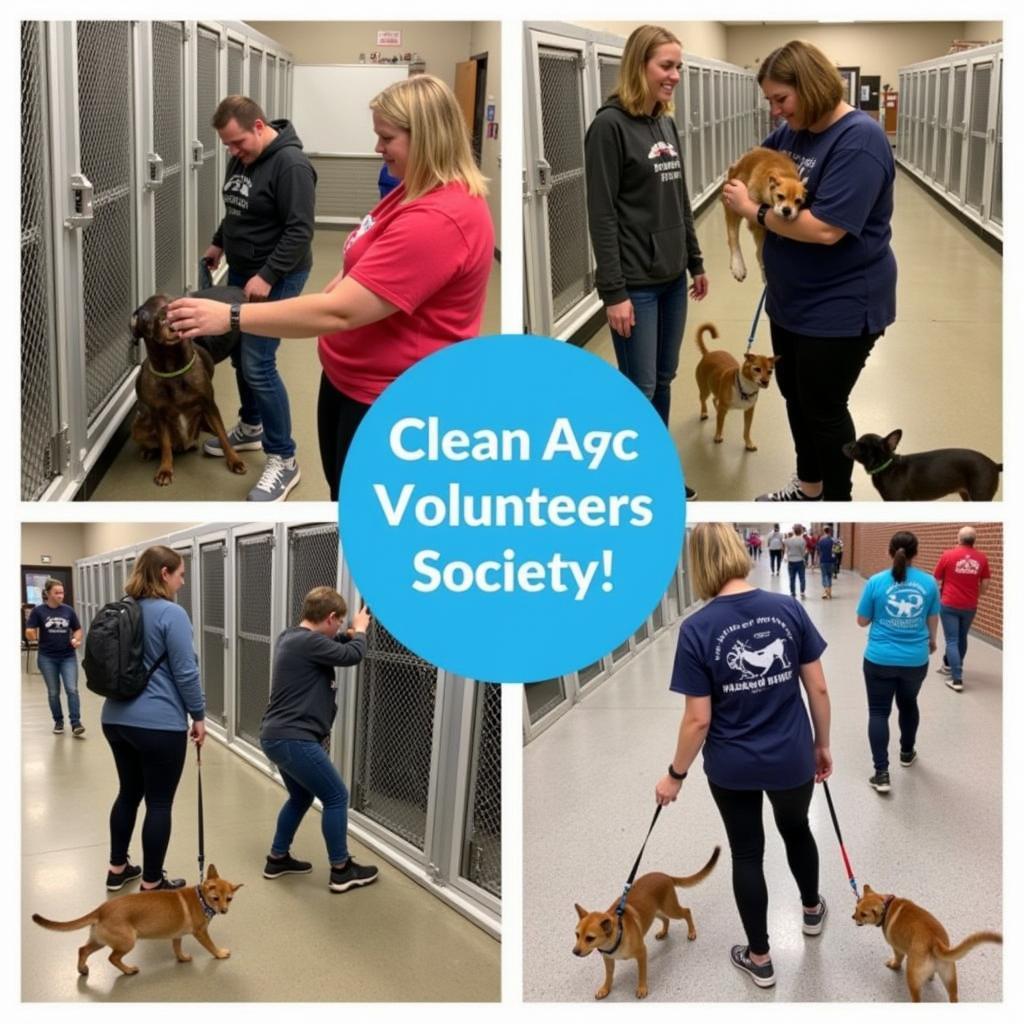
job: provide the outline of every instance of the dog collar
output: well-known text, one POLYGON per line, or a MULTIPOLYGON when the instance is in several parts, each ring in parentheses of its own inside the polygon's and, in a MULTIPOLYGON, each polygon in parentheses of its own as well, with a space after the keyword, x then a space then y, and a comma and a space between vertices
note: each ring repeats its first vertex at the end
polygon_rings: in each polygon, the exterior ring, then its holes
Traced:
POLYGON ((157 371, 150 366, 150 371, 157 377, 166 379, 173 378, 183 375, 189 371, 193 366, 198 354, 194 352, 192 358, 184 368, 168 373, 157 371))
POLYGON ((883 911, 878 923, 877 927, 883 927, 890 907, 894 899, 894 895, 890 893, 885 899, 883 906, 883 911))
POLYGON ((736 382, 738 391, 741 399, 748 400, 756 395, 759 389, 756 385, 754 391, 749 393, 745 393, 742 388, 741 378, 741 374, 738 369, 736 372, 736 382))
POLYGON ((207 903, 203 894, 201 884, 197 884, 195 888, 203 912, 206 918, 209 919, 216 915, 216 910, 207 903))
POLYGON ((614 954, 621 944, 624 933, 624 928, 622 924, 622 916, 617 914, 618 935, 611 949, 605 950, 598 947, 598 951, 605 955, 609 956, 614 954))
POLYGON ((891 458, 881 465, 873 469, 866 469, 869 475, 874 475, 879 473, 890 467, 893 463, 894 459, 891 458))

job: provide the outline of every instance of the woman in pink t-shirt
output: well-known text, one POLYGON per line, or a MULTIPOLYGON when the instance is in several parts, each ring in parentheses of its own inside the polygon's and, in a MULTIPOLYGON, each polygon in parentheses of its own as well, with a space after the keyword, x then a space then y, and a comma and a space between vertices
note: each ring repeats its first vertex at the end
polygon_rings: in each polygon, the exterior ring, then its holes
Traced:
POLYGON ((450 343, 475 337, 479 332, 493 256, 494 232, 486 202, 486 183, 474 161, 464 118, 451 90, 435 76, 419 75, 394 84, 370 101, 378 152, 401 185, 380 202, 346 239, 342 269, 322 292, 266 304, 251 303, 236 307, 187 297, 170 304, 169 317, 175 329, 185 337, 225 334, 233 326, 251 334, 299 338, 319 333, 319 354, 323 370, 318 405, 318 432, 323 468, 335 500, 347 449, 362 417, 385 387, 409 366, 450 343))

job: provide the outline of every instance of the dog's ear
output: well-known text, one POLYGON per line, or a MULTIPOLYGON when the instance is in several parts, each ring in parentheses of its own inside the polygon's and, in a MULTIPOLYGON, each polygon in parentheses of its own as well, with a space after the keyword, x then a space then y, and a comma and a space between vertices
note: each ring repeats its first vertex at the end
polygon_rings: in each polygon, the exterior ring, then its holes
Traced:
POLYGON ((234 892, 241 888, 245 883, 232 884, 228 883, 231 887, 231 891, 234 892))
POLYGON ((210 864, 208 868, 207 875, 207 880, 213 879, 220 878, 214 865, 210 864))
POLYGON ((612 932, 612 923, 610 917, 607 916, 601 920, 601 926, 602 930, 606 935, 610 936, 612 932))
POLYGON ((583 918, 587 915, 588 911, 586 910, 577 903, 574 905, 579 919, 583 918))
POLYGON ((768 184, 770 189, 774 189, 778 187, 779 183, 779 179, 774 175, 770 175, 768 179, 768 184))
POLYGON ((745 362, 749 363, 755 361, 757 358, 757 356, 747 351, 744 356, 745 362))
POLYGON ((896 429, 888 434, 884 440, 885 445, 889 452, 894 452, 900 441, 902 436, 902 429, 896 429))
POLYGON ((868 885, 866 883, 863 887, 863 893, 865 896, 873 893, 872 888, 868 885))

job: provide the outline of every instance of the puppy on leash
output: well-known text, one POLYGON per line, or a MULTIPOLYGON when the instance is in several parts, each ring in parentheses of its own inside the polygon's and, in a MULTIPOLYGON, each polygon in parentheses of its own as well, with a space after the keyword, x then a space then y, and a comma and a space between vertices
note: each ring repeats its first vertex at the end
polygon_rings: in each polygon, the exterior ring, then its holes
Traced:
POLYGON ((706 399, 711 396, 716 409, 715 443, 722 443, 726 414, 731 409, 742 409, 744 413, 744 442, 747 451, 756 451, 757 447, 751 439, 750 430, 759 391, 767 388, 771 381, 777 357, 756 355, 747 351, 742 365, 726 350, 707 350, 702 336, 706 330, 715 340, 719 336, 714 324, 706 323, 697 328, 696 341, 702 355, 695 372, 700 398, 700 419, 705 421, 708 417, 706 399))

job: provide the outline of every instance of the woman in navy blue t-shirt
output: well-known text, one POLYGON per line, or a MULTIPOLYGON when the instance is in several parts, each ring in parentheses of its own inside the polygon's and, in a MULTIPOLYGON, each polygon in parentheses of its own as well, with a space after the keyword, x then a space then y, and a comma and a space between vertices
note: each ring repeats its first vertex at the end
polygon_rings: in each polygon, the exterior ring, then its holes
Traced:
POLYGON ((808 201, 796 218, 787 221, 753 201, 740 181, 726 182, 722 198, 729 208, 753 223, 759 220, 767 230, 763 253, 773 350, 780 359, 775 373, 786 404, 797 459, 797 476, 785 487, 758 497, 758 501, 851 500, 853 464, 841 448, 857 436, 847 401, 876 340, 895 319, 896 261, 890 245, 895 166, 890 145, 878 121, 844 101, 845 87, 833 63, 813 45, 795 40, 774 51, 762 63, 757 78, 774 116, 783 120, 762 145, 789 154, 806 179, 808 201))
POLYGON ((822 930, 826 906, 818 891, 818 854, 807 817, 814 784, 833 772, 829 744, 830 704, 820 658, 826 645, 797 600, 755 588, 745 581, 751 566, 740 537, 729 523, 705 523, 694 526, 689 549, 692 578, 698 595, 709 602, 681 625, 670 688, 687 696, 675 752, 667 773, 656 786, 656 799, 662 806, 675 800, 688 769, 702 747, 710 790, 723 819, 731 849, 733 889, 748 945, 733 946, 730 959, 761 988, 775 984, 767 933, 767 891, 763 870, 764 838, 761 795, 767 794, 803 904, 803 933, 816 936, 822 930), (813 728, 801 696, 801 683, 807 696, 813 728))

